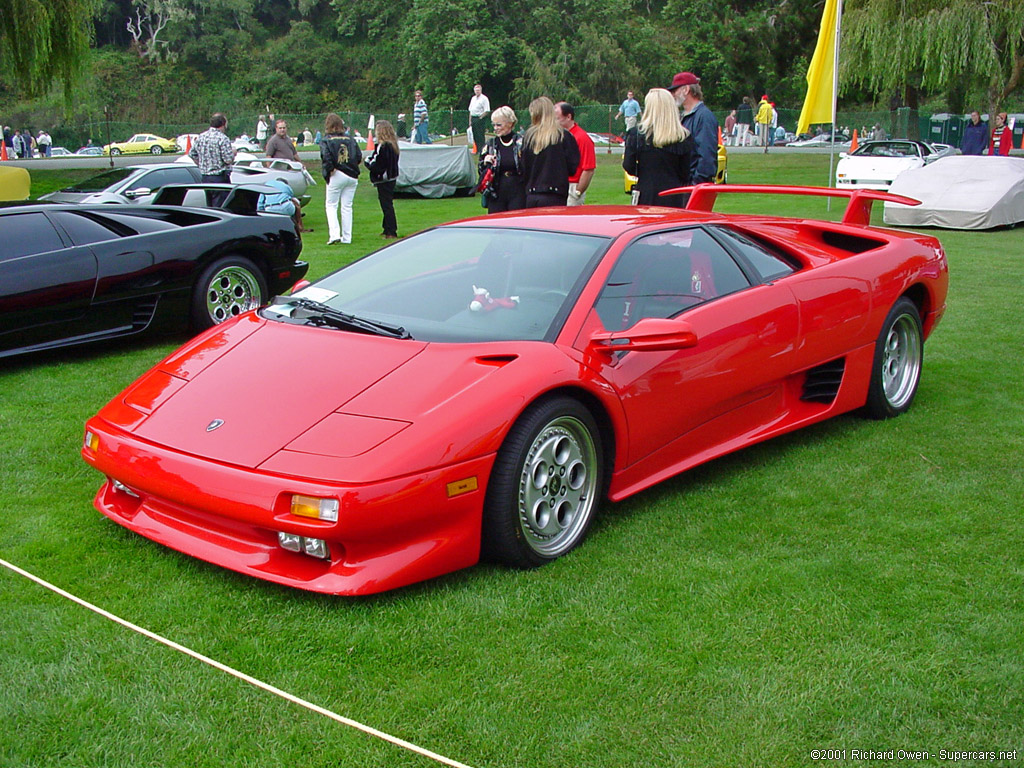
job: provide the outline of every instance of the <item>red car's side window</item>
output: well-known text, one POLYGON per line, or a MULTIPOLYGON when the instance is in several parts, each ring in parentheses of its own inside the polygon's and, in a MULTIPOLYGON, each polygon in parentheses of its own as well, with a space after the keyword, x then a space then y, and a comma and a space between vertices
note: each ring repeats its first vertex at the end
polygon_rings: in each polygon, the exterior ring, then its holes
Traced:
POLYGON ((728 252, 703 229, 695 228, 650 235, 630 244, 624 251, 612 271, 595 308, 605 330, 617 330, 629 328, 642 318, 668 318, 706 301, 749 286, 746 277, 728 252))

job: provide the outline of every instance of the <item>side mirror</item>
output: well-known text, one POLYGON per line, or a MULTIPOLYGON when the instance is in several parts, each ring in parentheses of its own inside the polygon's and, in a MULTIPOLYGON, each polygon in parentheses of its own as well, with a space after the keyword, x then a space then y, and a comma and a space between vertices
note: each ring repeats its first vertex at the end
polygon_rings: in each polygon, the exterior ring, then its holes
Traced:
POLYGON ((130 199, 134 199, 148 195, 152 193, 151 189, 147 187, 140 187, 124 192, 125 196, 130 199))
POLYGON ((654 318, 647 318, 639 321, 631 328, 620 331, 595 333, 591 338, 589 347, 592 351, 607 354, 613 354, 620 351, 670 351, 695 347, 698 342, 698 337, 689 324, 681 320, 654 318))

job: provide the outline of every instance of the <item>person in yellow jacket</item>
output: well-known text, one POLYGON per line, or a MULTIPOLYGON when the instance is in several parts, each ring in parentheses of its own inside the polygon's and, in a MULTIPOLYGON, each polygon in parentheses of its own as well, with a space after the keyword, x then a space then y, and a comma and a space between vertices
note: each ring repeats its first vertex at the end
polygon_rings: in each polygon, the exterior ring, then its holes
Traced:
POLYGON ((773 109, 771 104, 768 100, 767 95, 763 95, 760 101, 755 119, 759 138, 764 149, 764 153, 767 153, 771 142, 770 137, 770 125, 772 121, 772 115, 773 109))

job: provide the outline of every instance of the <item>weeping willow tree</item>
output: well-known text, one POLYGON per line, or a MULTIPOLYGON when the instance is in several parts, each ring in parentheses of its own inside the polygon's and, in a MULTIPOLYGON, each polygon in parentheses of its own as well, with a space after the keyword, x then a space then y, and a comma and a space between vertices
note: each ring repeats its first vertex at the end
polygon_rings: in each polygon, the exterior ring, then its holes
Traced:
POLYGON ((64 87, 66 99, 70 100, 73 88, 87 60, 90 41, 95 0, 3 0, 0 4, 0 64, 7 79, 16 84, 21 96, 30 98, 45 95, 56 82, 64 87))
POLYGON ((975 94, 987 98, 990 113, 996 113, 1006 98, 1021 86, 1024 73, 1024 0, 850 0, 843 20, 841 50, 841 71, 844 84, 863 87, 878 94, 903 93, 909 84, 925 90, 975 94))

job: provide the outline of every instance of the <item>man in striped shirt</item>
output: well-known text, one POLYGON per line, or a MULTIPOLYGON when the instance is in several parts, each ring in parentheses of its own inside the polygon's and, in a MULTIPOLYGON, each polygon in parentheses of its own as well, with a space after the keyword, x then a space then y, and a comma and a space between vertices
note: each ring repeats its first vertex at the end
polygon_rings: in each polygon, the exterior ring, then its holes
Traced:
POLYGON ((428 110, 421 91, 417 89, 414 94, 415 100, 413 112, 414 120, 414 143, 421 144, 432 144, 428 131, 428 110))

